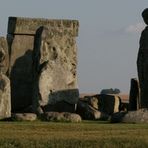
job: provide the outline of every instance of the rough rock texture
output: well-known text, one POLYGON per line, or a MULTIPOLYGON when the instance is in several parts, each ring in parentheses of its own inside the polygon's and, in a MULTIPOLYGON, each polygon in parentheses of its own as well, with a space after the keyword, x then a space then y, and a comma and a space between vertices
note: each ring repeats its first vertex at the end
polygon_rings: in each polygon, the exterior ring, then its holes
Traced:
POLYGON ((77 49, 76 44, 75 37, 74 37, 68 33, 70 32, 54 27, 55 28, 40 27, 37 31, 36 33, 33 54, 34 78, 34 94, 35 94, 34 98, 35 104, 36 104, 43 107, 49 104, 54 105, 59 102, 64 101, 70 104, 76 104, 79 96, 77 82, 77 74, 76 70, 77 64, 77 49))
POLYGON ((58 20, 54 19, 32 18, 15 17, 9 17, 8 28, 8 34, 20 34, 33 35, 35 34, 37 29, 41 26, 52 27, 56 27, 61 28, 65 31, 63 32, 67 31, 73 36, 78 36, 78 30, 79 22, 76 20, 58 20))
MULTIPOLYGON (((32 101, 33 85, 32 87, 33 81, 33 77, 34 75, 32 69, 33 60, 32 59, 32 52, 34 45, 34 37, 37 29, 41 26, 51 27, 54 28, 58 28, 67 34, 68 38, 68 43, 64 44, 67 45, 72 44, 73 38, 77 36, 78 34, 78 25, 79 27, 78 21, 72 20, 53 20, 43 19, 27 18, 13 17, 9 17, 8 28, 8 33, 7 37, 9 48, 10 58, 10 62, 9 73, 11 81, 12 103, 12 111, 15 112, 19 112, 23 110, 29 106, 32 105, 33 99, 32 101), (70 38, 73 37, 72 39, 70 38)), ((72 52, 72 48, 68 48, 70 49, 66 51, 69 56, 72 52)), ((59 43, 62 44, 62 41, 59 43)), ((56 72, 60 72, 60 69, 59 71, 56 72)))
POLYGON ((111 117, 111 122, 114 123, 120 123, 118 122, 127 123, 148 123, 148 109, 140 109, 136 111, 122 112, 114 113, 111 117))
POLYGON ((80 122, 81 122, 82 119, 81 118, 78 114, 65 112, 60 113, 58 112, 46 112, 44 115, 44 119, 48 121, 64 122, 77 122, 75 123, 80 122))
POLYGON ((148 123, 148 109, 140 109, 136 111, 130 111, 122 118, 122 122, 127 123, 148 123))
POLYGON ((79 114, 82 118, 83 119, 88 120, 92 120, 105 119, 103 120, 108 119, 109 116, 106 114, 102 112, 101 112, 94 108, 86 102, 84 101, 79 100, 77 106, 77 111, 76 109, 77 114, 79 114))
POLYGON ((0 119, 2 119, 7 118, 11 116, 11 103, 10 88, 10 82, 8 78, 3 74, 0 74, 0 119))
POLYGON ((131 79, 131 86, 130 90, 129 103, 129 111, 134 111, 139 109, 140 107, 140 92, 139 83, 137 79, 131 79))
POLYGON ((17 121, 35 121, 37 119, 37 115, 33 113, 16 113, 12 114, 12 120, 17 121))
POLYGON ((6 73, 8 70, 9 63, 9 59, 8 48, 7 41, 4 37, 0 37, 0 72, 4 74, 6 74, 6 73))

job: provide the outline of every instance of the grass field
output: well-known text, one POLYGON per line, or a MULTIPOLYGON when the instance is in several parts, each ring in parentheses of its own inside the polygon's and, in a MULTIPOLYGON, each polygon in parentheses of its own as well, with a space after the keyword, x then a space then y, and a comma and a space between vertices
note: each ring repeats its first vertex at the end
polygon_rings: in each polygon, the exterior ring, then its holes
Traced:
POLYGON ((81 123, 62 123, 44 122, 37 121, 33 122, 0 122, 0 148, 45 148, 53 148, 51 147, 58 148, 148 148, 148 124, 110 124, 105 122, 95 121, 96 122, 90 121, 84 121, 81 123))

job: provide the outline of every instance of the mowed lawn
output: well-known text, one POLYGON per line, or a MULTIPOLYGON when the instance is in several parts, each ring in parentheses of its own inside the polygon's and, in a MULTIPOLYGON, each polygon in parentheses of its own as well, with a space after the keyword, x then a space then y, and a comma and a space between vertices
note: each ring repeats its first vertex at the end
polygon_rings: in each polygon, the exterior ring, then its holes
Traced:
POLYGON ((18 148, 48 148, 52 147, 59 148, 148 148, 148 124, 111 124, 106 122, 94 121, 84 121, 81 123, 66 123, 50 122, 46 122, 36 121, 34 122, 0 122, 0 148, 13 148, 17 147, 18 148))

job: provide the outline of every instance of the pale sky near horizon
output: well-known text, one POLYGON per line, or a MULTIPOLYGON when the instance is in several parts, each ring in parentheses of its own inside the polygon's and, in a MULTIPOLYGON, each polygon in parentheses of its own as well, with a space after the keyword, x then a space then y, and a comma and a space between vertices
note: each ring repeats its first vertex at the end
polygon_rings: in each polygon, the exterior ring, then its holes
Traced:
POLYGON ((0 0, 0 36, 6 36, 7 30, 8 17, 11 16, 29 17, 38 18, 61 19, 75 19, 79 20, 80 25, 79 32, 79 37, 77 38, 78 52, 78 80, 80 92, 86 92, 99 93, 102 89, 109 88, 119 88, 122 93, 129 93, 130 85, 130 78, 136 78, 137 76, 136 62, 139 45, 139 40, 141 32, 144 27, 145 26, 141 17, 141 13, 148 5, 148 0, 72 0, 42 0, 11 0, 0 0))

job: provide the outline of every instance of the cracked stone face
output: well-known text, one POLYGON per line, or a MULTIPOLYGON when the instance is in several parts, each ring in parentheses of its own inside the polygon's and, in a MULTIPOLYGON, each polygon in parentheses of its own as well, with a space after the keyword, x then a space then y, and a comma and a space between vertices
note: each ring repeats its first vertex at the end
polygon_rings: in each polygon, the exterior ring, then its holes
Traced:
POLYGON ((34 51, 33 52, 35 73, 37 74, 37 79, 39 79, 35 82, 38 82, 36 90, 38 91, 38 95, 35 97, 39 98, 39 104, 42 106, 49 104, 56 104, 56 102, 63 101, 63 100, 71 104, 72 104, 76 103, 78 98, 77 81, 76 71, 77 61, 77 49, 75 39, 74 37, 70 36, 64 32, 59 32, 61 31, 57 28, 51 28, 49 29, 44 27, 40 27, 42 28, 39 28, 36 34, 34 51), (65 93, 61 92, 63 91, 67 93, 65 93), (71 94, 70 96, 68 95, 71 94))

